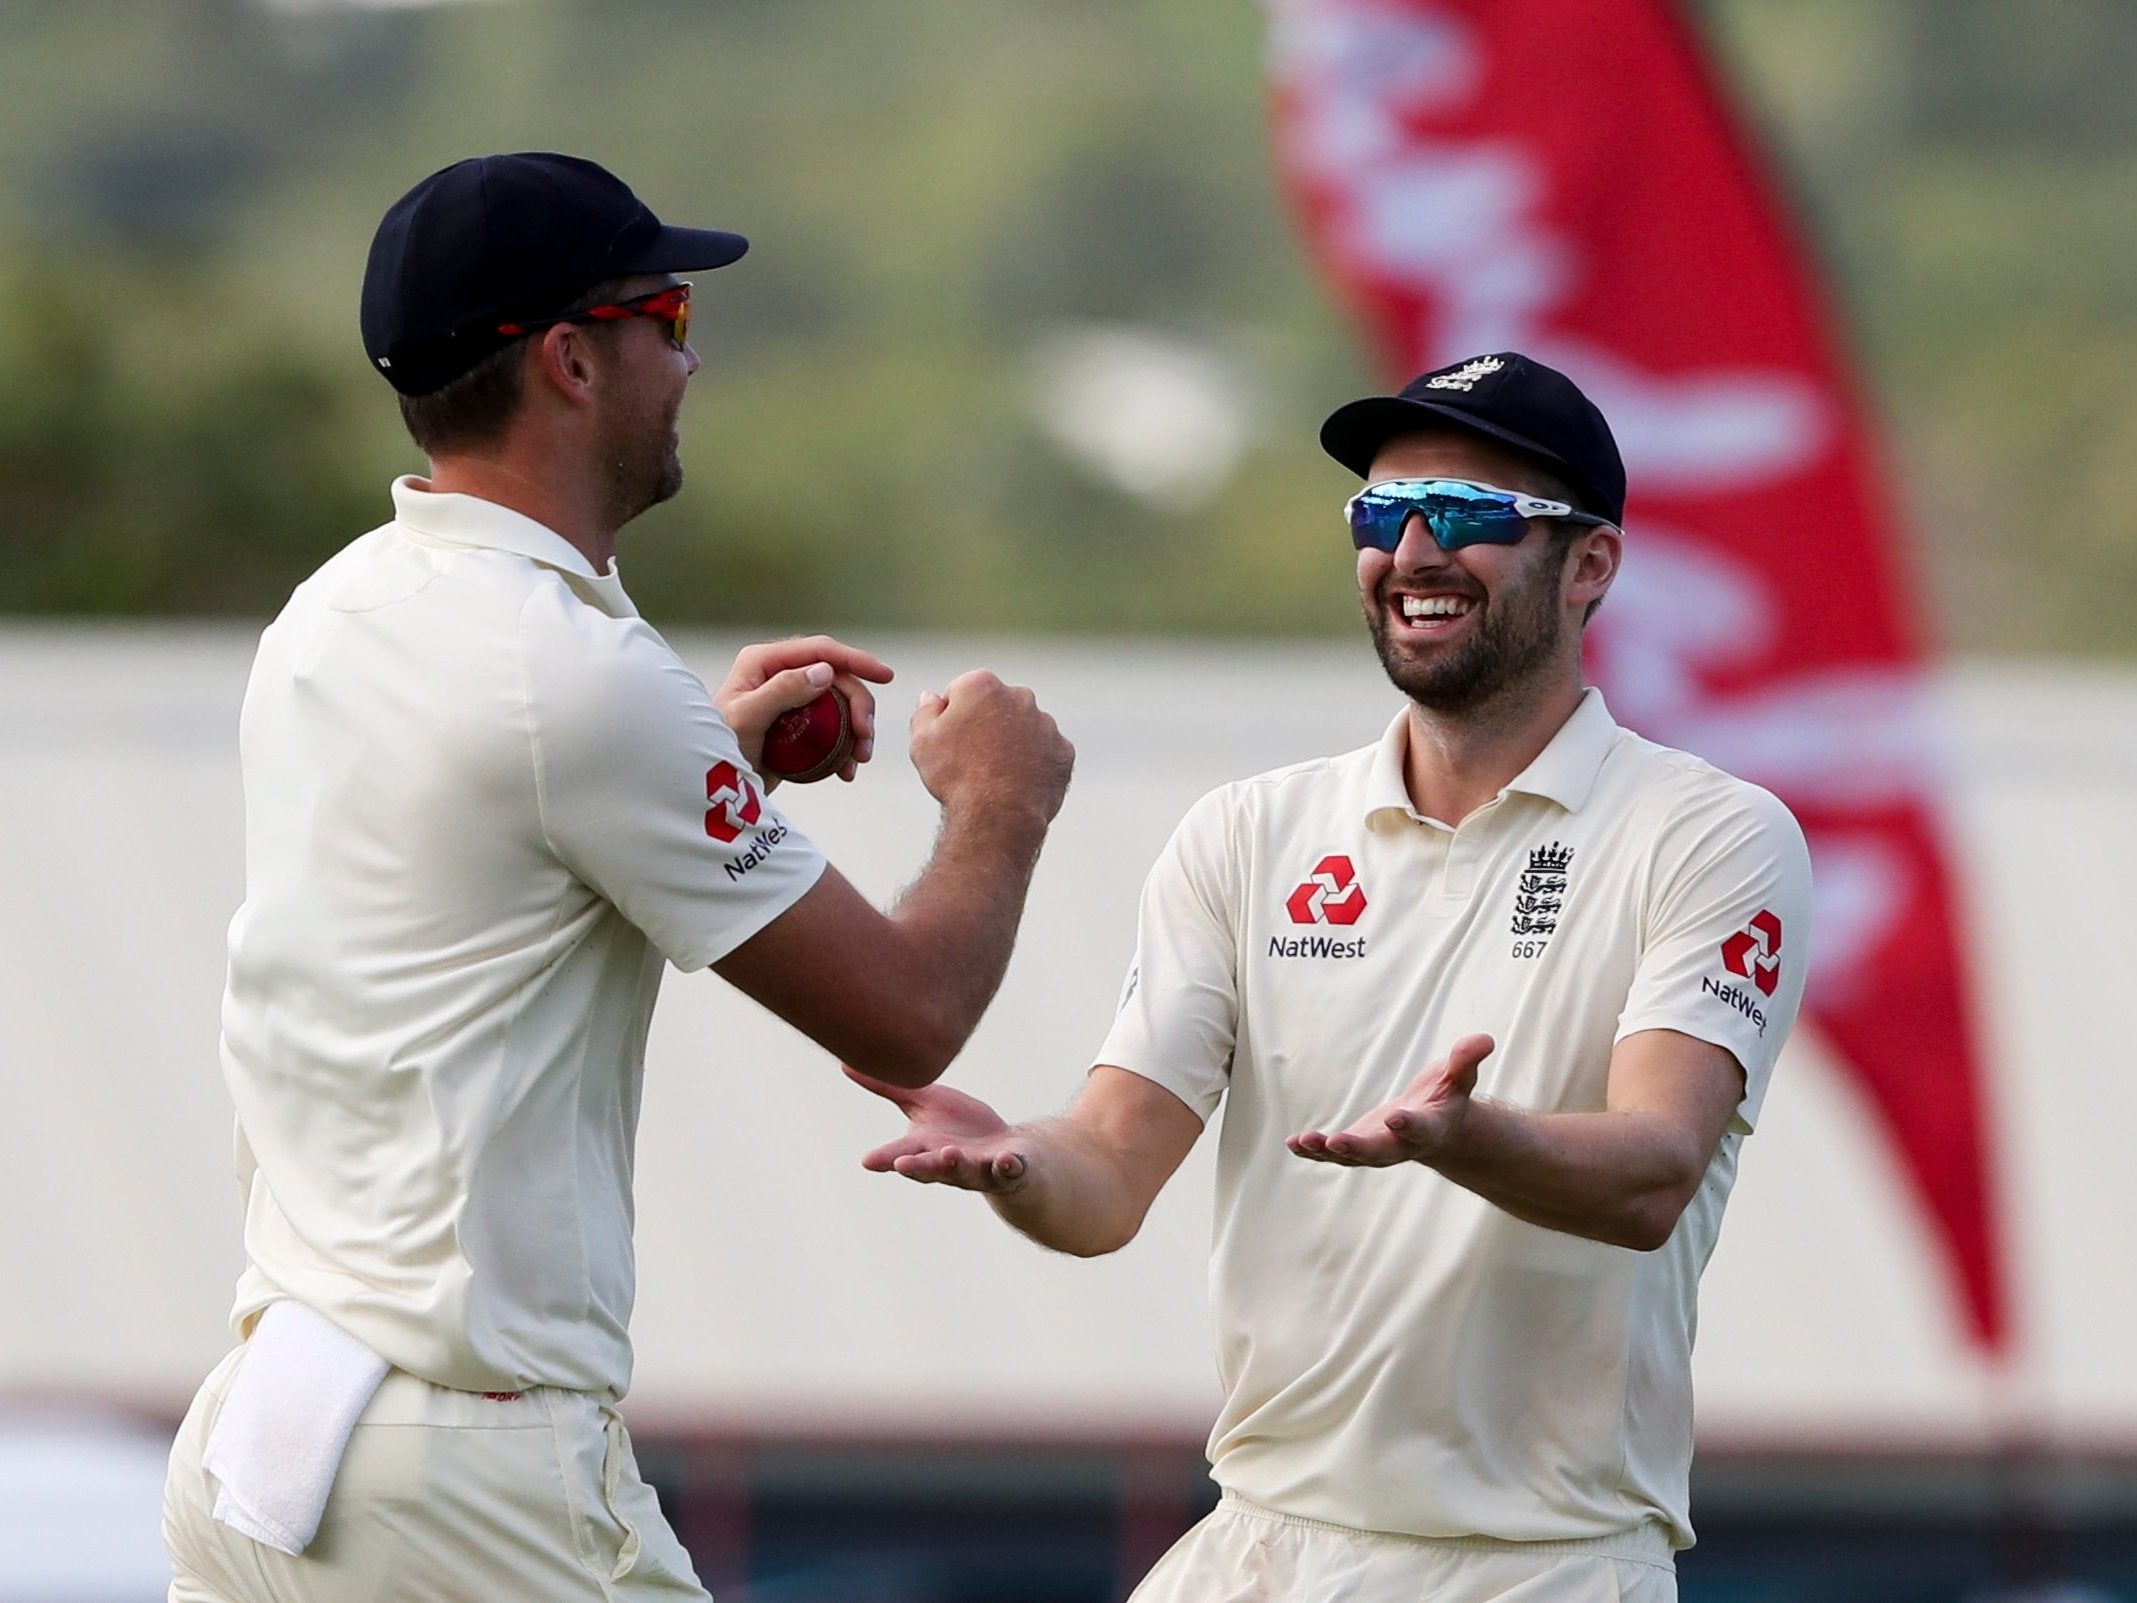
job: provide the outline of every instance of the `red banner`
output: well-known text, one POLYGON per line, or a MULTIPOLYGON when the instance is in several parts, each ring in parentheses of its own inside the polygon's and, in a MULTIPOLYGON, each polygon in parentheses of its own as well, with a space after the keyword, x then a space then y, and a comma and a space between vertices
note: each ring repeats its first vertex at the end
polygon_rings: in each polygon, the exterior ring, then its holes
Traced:
POLYGON ((1776 791, 1808 832, 1816 876, 1809 1012, 1878 1112, 1951 1265, 1969 1333, 1991 1351, 2004 1345, 2007 1310, 1957 917, 1932 806, 1936 764, 1912 601, 1863 424, 1803 265, 1683 23, 1664 0, 1269 0, 1278 156, 1325 274, 1364 319, 1395 381, 1475 353, 1520 349, 1570 373, 1610 418, 1629 468, 1627 566, 1590 633, 1590 666, 1620 721, 1776 791))

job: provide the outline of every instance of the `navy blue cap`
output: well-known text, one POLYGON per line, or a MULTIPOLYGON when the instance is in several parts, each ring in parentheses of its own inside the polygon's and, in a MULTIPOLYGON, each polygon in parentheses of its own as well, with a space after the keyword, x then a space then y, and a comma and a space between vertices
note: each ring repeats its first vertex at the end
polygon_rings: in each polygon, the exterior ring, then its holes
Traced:
POLYGON ((1621 524, 1626 488, 1625 470, 1615 439, 1601 412, 1565 374, 1517 352, 1499 352, 1467 359, 1419 376, 1394 396, 1369 397, 1346 404, 1327 417, 1319 434, 1322 447, 1337 461, 1364 479, 1381 447, 1397 436, 1448 423, 1493 438, 1539 457, 1570 483, 1581 509, 1621 524))
POLYGON ((388 210, 371 245, 362 291, 360 320, 365 348, 374 366, 404 395, 426 395, 450 383, 511 340, 495 331, 499 323, 535 321, 564 312, 590 288, 608 278, 709 269, 731 264, 746 252, 749 242, 735 233, 666 226, 617 178, 592 161, 554 153, 532 152, 469 158, 424 178, 388 210))

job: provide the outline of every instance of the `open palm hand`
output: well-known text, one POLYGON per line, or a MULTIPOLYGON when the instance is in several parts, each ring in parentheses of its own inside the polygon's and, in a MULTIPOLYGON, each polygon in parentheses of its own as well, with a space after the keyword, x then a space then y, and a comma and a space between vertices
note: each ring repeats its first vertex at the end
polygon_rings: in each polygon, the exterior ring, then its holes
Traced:
POLYGON ((1396 1097, 1375 1108, 1346 1128, 1336 1132, 1308 1131, 1288 1137, 1286 1145, 1297 1157, 1350 1166, 1384 1167, 1415 1160, 1429 1161, 1457 1139, 1476 1084, 1478 1067, 1495 1047, 1491 1036, 1477 1034, 1459 1039, 1444 1058, 1425 1069, 1396 1097))
POLYGON ((918 1182, 946 1184, 972 1190, 1001 1193, 1018 1189, 1025 1181, 1027 1160, 1011 1127, 985 1102, 944 1085, 908 1089, 875 1079, 848 1066, 845 1071, 858 1085, 896 1104, 911 1122, 905 1134, 863 1155, 862 1166, 870 1171, 895 1173, 918 1182))

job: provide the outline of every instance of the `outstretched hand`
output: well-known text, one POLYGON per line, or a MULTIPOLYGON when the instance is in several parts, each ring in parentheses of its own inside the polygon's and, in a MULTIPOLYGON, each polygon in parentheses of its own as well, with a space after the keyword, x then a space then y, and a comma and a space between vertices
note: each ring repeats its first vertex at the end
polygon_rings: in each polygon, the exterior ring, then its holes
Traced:
POLYGON ((905 1088, 869 1076, 849 1066, 844 1071, 859 1086, 895 1104, 911 1121, 904 1135, 863 1155, 862 1166, 872 1172, 893 1172, 921 1183, 936 1183, 1000 1194, 1016 1191, 1026 1182, 1028 1159, 1010 1126, 987 1104, 945 1085, 905 1088))
POLYGON ((1410 1161, 1429 1161, 1449 1148, 1458 1137, 1468 1113, 1480 1063, 1495 1049, 1492 1037, 1478 1033, 1458 1040, 1446 1056, 1423 1071, 1395 1098, 1378 1106, 1346 1129, 1331 1134, 1313 1130, 1288 1137, 1286 1145, 1293 1154, 1307 1159, 1350 1166, 1383 1167, 1410 1161))
POLYGON ((875 740, 875 700, 870 685, 890 682, 893 671, 876 656, 822 634, 751 645, 743 648, 712 699, 752 767, 760 767, 765 733, 780 714, 807 704, 828 688, 837 688, 846 698, 856 741, 854 755, 839 771, 842 780, 852 781, 860 764, 872 757, 875 740))

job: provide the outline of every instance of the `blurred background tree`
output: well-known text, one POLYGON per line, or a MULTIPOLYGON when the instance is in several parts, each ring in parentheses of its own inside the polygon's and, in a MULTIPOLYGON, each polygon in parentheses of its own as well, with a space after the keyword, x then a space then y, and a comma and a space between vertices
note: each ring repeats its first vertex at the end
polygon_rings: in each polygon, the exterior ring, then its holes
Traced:
MULTIPOLYGON (((1014 631, 1296 633, 1350 628, 1348 561, 1330 559, 1344 477, 1312 443, 1325 408, 1381 382, 1303 261, 1269 175, 1261 77, 1262 14, 1244 0, 896 0, 520 0, 395 7, 320 0, 8 0, 0 32, 0 613, 267 615, 322 557, 386 514, 385 479, 421 467, 356 342, 354 310, 365 245, 383 208, 421 174, 473 151, 558 147, 604 160, 665 215, 751 233, 749 260, 702 283, 697 342, 705 361, 685 423, 686 491, 626 536, 624 572, 658 621, 1014 631)), ((1821 253, 1886 436, 1945 639, 1967 652, 2137 653, 2137 29, 2128 0, 1702 0, 1694 9, 1821 253)))

